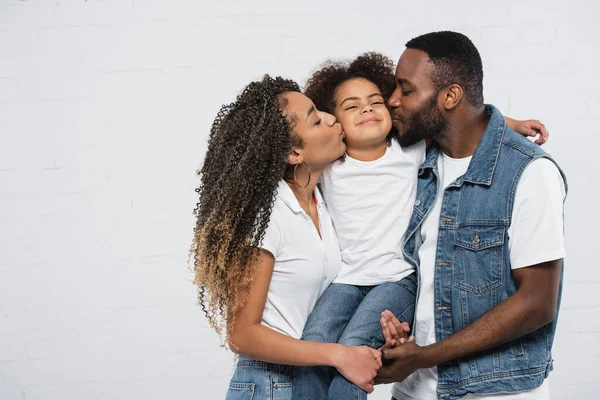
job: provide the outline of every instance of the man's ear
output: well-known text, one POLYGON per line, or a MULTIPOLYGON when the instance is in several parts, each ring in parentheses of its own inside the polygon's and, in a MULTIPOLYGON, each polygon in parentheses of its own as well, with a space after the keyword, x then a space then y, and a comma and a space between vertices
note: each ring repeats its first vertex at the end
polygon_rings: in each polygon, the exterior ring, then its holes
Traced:
POLYGON ((459 105, 461 101, 464 94, 463 88, 457 84, 453 84, 442 90, 443 99, 442 100, 442 104, 446 111, 450 111, 459 105))

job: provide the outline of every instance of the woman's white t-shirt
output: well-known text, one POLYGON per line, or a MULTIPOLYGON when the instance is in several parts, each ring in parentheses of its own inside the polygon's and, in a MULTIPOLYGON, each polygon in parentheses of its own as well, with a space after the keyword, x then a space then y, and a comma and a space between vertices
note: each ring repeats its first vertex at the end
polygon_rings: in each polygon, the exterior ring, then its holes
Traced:
POLYGON ((300 338, 308 316, 322 293, 337 275, 341 267, 341 259, 338 241, 325 204, 318 190, 314 192, 317 205, 320 233, 320 237, 311 218, 301 207, 290 187, 282 180, 279 184, 270 220, 260 247, 270 252, 274 256, 275 262, 261 323, 279 332, 295 338, 300 338))

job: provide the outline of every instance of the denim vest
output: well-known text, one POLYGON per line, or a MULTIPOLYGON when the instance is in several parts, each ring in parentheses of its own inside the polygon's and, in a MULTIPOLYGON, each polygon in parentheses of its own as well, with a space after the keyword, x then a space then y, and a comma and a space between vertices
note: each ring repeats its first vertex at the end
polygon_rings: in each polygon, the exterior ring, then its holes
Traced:
MULTIPOLYGON (((504 118, 496 108, 487 104, 486 111, 490 119, 489 123, 465 174, 449 185, 444 192, 440 218, 434 282, 435 298, 435 320, 436 338, 438 342, 469 325, 516 292, 510 264, 507 230, 510 225, 516 189, 522 172, 534 160, 543 157, 555 161, 539 147, 506 126, 504 118)), ((438 399, 457 399, 469 393, 488 393, 521 391, 538 387, 553 369, 551 352, 556 326, 557 319, 537 330, 510 342, 487 351, 438 365, 438 399)), ((437 164, 439 149, 434 146, 428 154, 419 171, 417 198, 410 223, 404 241, 404 255, 419 268, 418 252, 421 242, 420 227, 432 206, 436 196, 438 180, 437 164)), ((562 290, 562 272, 561 279, 558 306, 562 290)), ((560 170, 566 187, 566 177, 560 170)))

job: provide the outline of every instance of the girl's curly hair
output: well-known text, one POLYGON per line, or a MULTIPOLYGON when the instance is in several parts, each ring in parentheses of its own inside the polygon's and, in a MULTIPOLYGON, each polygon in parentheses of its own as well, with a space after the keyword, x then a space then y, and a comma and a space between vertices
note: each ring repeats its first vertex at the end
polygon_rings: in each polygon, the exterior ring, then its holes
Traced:
MULTIPOLYGON (((318 70, 314 72, 307 82, 304 91, 305 95, 311 99, 319 110, 332 114, 334 113, 335 105, 335 96, 337 91, 342 84, 351 79, 362 78, 374 83, 380 90, 385 100, 387 101, 395 89, 395 77, 394 62, 390 59, 382 54, 373 52, 366 52, 350 62, 342 62, 328 61, 318 70)), ((392 137, 396 131, 393 127, 388 137, 392 137)))
POLYGON ((243 293, 238 289, 243 285, 248 287, 257 274, 259 257, 258 248, 264 236, 271 214, 279 181, 283 178, 287 168, 287 157, 292 146, 302 146, 302 140, 293 133, 292 121, 283 114, 287 103, 282 94, 286 92, 300 92, 299 86, 294 81, 266 75, 263 80, 250 83, 233 103, 223 106, 214 120, 208 142, 208 148, 203 166, 198 173, 202 180, 196 191, 199 195, 199 200, 194 211, 196 222, 190 254, 195 274, 194 283, 198 285, 198 300, 210 324, 227 342, 234 323, 234 316, 237 310, 245 304, 249 289, 243 293))

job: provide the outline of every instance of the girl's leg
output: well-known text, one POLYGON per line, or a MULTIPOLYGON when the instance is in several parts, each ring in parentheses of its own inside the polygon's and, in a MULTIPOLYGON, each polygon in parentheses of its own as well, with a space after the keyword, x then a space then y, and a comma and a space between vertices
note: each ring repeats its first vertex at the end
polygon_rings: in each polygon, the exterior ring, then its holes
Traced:
MULTIPOLYGON (((367 290, 356 286, 333 283, 326 289, 317 302, 306 323, 301 340, 325 343, 336 343, 364 297, 367 290)), ((326 399, 333 376, 334 368, 320 366, 322 367, 297 367, 295 371, 293 394, 293 400, 309 400, 326 399)))
MULTIPOLYGON (((384 340, 380 324, 381 312, 388 309, 401 321, 409 321, 412 325, 417 287, 415 274, 411 274, 398 282, 382 284, 372 288, 367 294, 343 332, 338 342, 347 346, 367 345, 374 348, 382 347, 384 340)), ((330 386, 329 399, 365 400, 368 394, 347 380, 336 371, 332 382, 330 386)))

